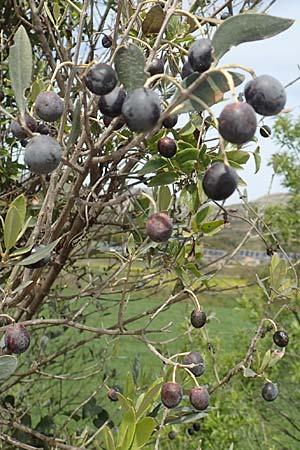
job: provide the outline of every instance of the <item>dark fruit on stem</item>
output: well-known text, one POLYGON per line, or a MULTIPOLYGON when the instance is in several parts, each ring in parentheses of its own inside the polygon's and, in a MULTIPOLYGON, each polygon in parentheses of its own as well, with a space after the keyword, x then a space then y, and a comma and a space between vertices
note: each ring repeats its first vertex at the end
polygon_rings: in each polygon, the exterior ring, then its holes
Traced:
POLYGON ((3 91, 0 91, 0 102, 2 102, 3 101, 5 96, 3 91))
MULTIPOLYGON (((49 254, 47 255, 38 261, 29 265, 25 266, 28 268, 33 269, 41 268, 48 264, 51 260, 51 254, 49 254)), ((40 245, 33 247, 30 253, 32 255, 45 248, 45 245, 40 245)))
POLYGON ((162 59, 155 58, 147 68, 147 70, 150 74, 151 76, 164 73, 164 64, 162 59))
POLYGON ((24 326, 20 324, 15 324, 9 326, 6 330, 4 340, 6 349, 10 352, 16 354, 20 354, 26 351, 30 344, 30 336, 28 332, 24 326))
POLYGON ((206 321, 206 316, 205 312, 197 309, 196 309, 192 311, 191 316, 191 323, 194 328, 201 328, 205 325, 206 321))
POLYGON ((48 135, 50 133, 50 129, 49 128, 46 124, 41 123, 39 124, 38 125, 36 131, 41 134, 44 135, 48 135))
POLYGON ((167 158, 169 158, 173 157, 176 153, 177 149, 177 145, 174 139, 167 137, 162 137, 158 142, 158 150, 161 155, 167 158))
MULTIPOLYGON (((11 126, 11 131, 14 136, 18 139, 23 140, 21 139, 25 139, 29 136, 28 135, 24 128, 16 121, 12 121, 11 126)), ((25 114, 25 120, 26 126, 30 131, 34 132, 38 129, 37 128, 38 125, 36 120, 28 114, 25 114)))
POLYGON ((255 112, 253 108, 247 103, 238 102, 227 105, 222 111, 219 118, 219 132, 222 137, 228 142, 236 144, 241 145, 251 140, 254 135, 256 130, 257 122, 255 112))
POLYGON ((112 45, 112 38, 110 36, 104 35, 102 39, 102 46, 105 48, 110 48, 112 45))
POLYGON ((196 422, 194 424, 193 422, 193 427, 194 431, 199 432, 200 430, 200 424, 196 422))
POLYGON ((261 136, 265 138, 269 138, 271 135, 272 134, 271 129, 268 125, 264 125, 262 126, 261 126, 259 131, 260 131, 261 136))
POLYGON ((210 399, 208 391, 204 388, 200 387, 201 388, 195 387, 191 389, 189 397, 190 401, 190 402, 195 409, 200 410, 204 410, 208 407, 209 403, 209 399, 210 399))
POLYGON ((50 122, 54 122, 59 119, 62 115, 64 107, 64 104, 60 97, 54 92, 49 91, 45 91, 40 93, 37 97, 35 103, 35 111, 39 118, 45 121, 50 122))
POLYGON ((100 63, 90 69, 85 78, 85 83, 88 89, 93 93, 97 95, 106 95, 112 91, 116 87, 117 83, 117 78, 115 70, 107 64, 104 63, 100 63))
POLYGON ((177 383, 171 382, 167 382, 163 384, 161 391, 161 400, 164 405, 169 409, 174 408, 181 402, 183 396, 183 392, 182 387, 177 383))
POLYGON ((168 437, 171 441, 172 440, 176 439, 177 433, 175 431, 171 431, 168 433, 168 437))
POLYGON ((101 113, 112 118, 116 117, 120 115, 122 111, 122 107, 126 96, 124 89, 116 87, 108 94, 100 97, 98 103, 99 109, 101 113))
POLYGON ((202 73, 209 69, 211 65, 212 61, 212 57, 213 49, 211 41, 209 39, 201 38, 203 39, 196 40, 191 46, 189 50, 188 57, 189 62, 193 70, 202 73))
POLYGON ((122 393, 122 390, 117 386, 113 386, 115 387, 110 388, 107 394, 108 399, 114 402, 118 401, 118 397, 117 395, 118 393, 122 393))
POLYGON ((160 106, 160 100, 157 94, 149 88, 139 88, 134 90, 128 95, 126 97, 122 108, 122 112, 125 122, 131 131, 138 132, 143 132, 148 131, 153 128, 159 119, 161 111, 160 106))
POLYGON ((173 228, 172 220, 170 218, 167 214, 160 212, 152 214, 148 219, 146 226, 147 233, 149 237, 152 241, 160 243, 161 242, 166 242, 171 236, 173 228))
POLYGON ((271 382, 268 382, 264 384, 264 385, 261 392, 263 398, 267 401, 274 401, 277 397, 279 393, 277 385, 271 382))
POLYGON ((182 68, 181 76, 182 80, 183 80, 195 72, 188 60, 187 62, 185 62, 182 68))
POLYGON ((178 120, 178 116, 176 115, 172 115, 165 118, 162 124, 165 128, 171 129, 172 128, 176 125, 178 120))
POLYGON ((37 174, 46 174, 53 171, 59 164, 61 160, 61 148, 58 142, 50 136, 38 135, 30 139, 25 149, 25 153, 24 160, 30 171, 37 174))
POLYGON ((286 102, 286 94, 285 90, 283 86, 278 80, 273 77, 269 75, 262 75, 250 81, 246 84, 244 92, 246 100, 254 109, 257 113, 266 116, 270 116, 278 114, 284 107, 286 102))
POLYGON ((202 184, 204 192, 207 196, 213 200, 224 200, 228 198, 235 190, 237 186, 238 180, 237 174, 234 169, 220 162, 221 163, 214 163, 205 173, 202 184))
POLYGON ((189 435, 193 436, 191 435, 193 435, 195 431, 194 431, 193 427, 189 427, 187 431, 189 435))
POLYGON ((191 352, 190 353, 184 356, 183 359, 183 364, 186 365, 196 364, 196 366, 189 369, 193 374, 196 378, 200 376, 204 373, 205 369, 205 364, 203 359, 199 352, 191 352))
POLYGON ((279 330, 275 332, 273 336, 273 340, 276 345, 280 347, 285 347, 287 346, 289 341, 289 337, 287 333, 283 330, 279 330))

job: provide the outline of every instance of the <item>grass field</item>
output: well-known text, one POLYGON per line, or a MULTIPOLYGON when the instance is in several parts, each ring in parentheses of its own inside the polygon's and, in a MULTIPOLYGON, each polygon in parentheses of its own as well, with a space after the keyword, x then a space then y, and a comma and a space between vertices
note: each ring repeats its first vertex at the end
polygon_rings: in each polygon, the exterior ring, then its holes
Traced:
MULTIPOLYGON (((34 378, 35 388, 28 396, 34 426, 36 426, 41 416, 55 417, 56 426, 62 427, 68 421, 68 432, 76 433, 80 420, 88 427, 92 426, 96 408, 104 408, 117 424, 121 413, 117 404, 109 402, 106 396, 107 391, 106 386, 118 385, 125 388, 127 372, 134 372, 138 379, 136 390, 137 397, 155 380, 166 374, 166 368, 160 359, 151 352, 142 340, 135 337, 124 336, 114 337, 103 336, 88 343, 64 356, 60 357, 51 368, 45 368, 45 372, 66 379, 62 380, 44 377, 34 378), (70 414, 94 392, 96 402, 87 413, 85 408, 81 407, 75 415, 76 420, 68 420, 70 414), (84 379, 85 375, 94 371, 94 375, 84 379), (57 398, 68 399, 67 404, 57 398)), ((189 318, 194 305, 188 297, 166 309, 158 315, 148 329, 155 330, 168 326, 168 331, 162 334, 148 334, 147 337, 163 355, 169 357, 175 353, 187 351, 199 351, 204 358, 206 365, 206 372, 201 378, 201 384, 212 386, 216 381, 213 365, 213 358, 220 378, 244 356, 258 323, 252 303, 257 303, 260 294, 257 285, 242 289, 238 287, 254 280, 252 270, 248 270, 247 277, 244 269, 230 268, 227 272, 214 279, 210 289, 197 296, 208 317, 208 322, 205 331, 191 328, 189 318), (168 340, 167 344, 160 343, 168 340)), ((269 429, 263 430, 258 411, 267 409, 261 398, 260 391, 262 381, 248 379, 239 374, 231 380, 230 384, 219 390, 213 395, 211 403, 214 408, 203 422, 204 450, 227 450, 232 442, 243 442, 242 446, 233 446, 238 450, 259 450, 263 448, 270 450, 279 450, 268 435, 269 429), (268 447, 261 447, 260 439, 268 443, 268 447), (249 444, 257 436, 257 443, 249 444), (221 442, 230 442, 223 447, 221 442)), ((85 325, 106 328, 117 322, 118 309, 121 294, 101 293, 98 299, 84 298, 72 299, 72 290, 69 286, 64 293, 71 298, 70 310, 74 301, 74 310, 78 309, 79 302, 90 304, 85 311, 85 325)), ((124 319, 140 314, 165 302, 173 288, 173 284, 167 288, 157 290, 156 294, 148 296, 148 291, 133 292, 128 296, 124 319)), ((47 356, 60 348, 84 338, 90 334, 74 329, 65 329, 62 333, 53 338, 41 352, 47 356)), ((162 450, 194 450, 195 446, 189 446, 185 432, 172 447, 164 437, 162 450)), ((143 327, 148 319, 142 318, 125 327, 129 330, 135 330, 143 327)), ((189 388, 194 383, 179 371, 176 379, 184 384, 184 388, 189 388)), ((286 411, 286 406, 280 398, 276 405, 286 411)), ((177 431, 186 430, 187 425, 172 427, 177 431)), ((36 337, 38 344, 33 346, 40 347, 41 332, 36 337)), ((261 350, 263 354, 269 343, 264 342, 261 350)), ((267 405, 270 414, 274 411, 273 405, 267 405)), ((289 442, 287 449, 298 449, 289 442)), ((25 392, 30 389, 30 383, 23 387, 25 392)), ((153 450, 151 444, 146 450, 153 450)))

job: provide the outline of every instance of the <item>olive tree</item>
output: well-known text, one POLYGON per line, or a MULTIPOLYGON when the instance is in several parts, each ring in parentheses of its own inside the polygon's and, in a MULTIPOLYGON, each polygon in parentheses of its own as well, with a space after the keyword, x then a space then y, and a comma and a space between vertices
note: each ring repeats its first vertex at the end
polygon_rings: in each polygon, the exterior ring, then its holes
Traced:
POLYGON ((212 270, 206 268, 202 253, 202 238, 221 233, 233 214, 223 202, 243 183, 236 173, 252 157, 259 171, 260 156, 255 137, 258 115, 277 115, 285 105, 285 89, 274 77, 256 76, 252 69, 238 64, 222 65, 221 58, 232 46, 273 36, 289 28, 294 20, 267 15, 271 1, 206 1, 182 2, 178 0, 127 2, 9 0, 1 8, 1 164, 0 171, 1 201, 1 342, 0 373, 1 380, 0 437, 6 448, 117 449, 168 448, 175 434, 166 439, 171 426, 208 418, 213 410, 214 394, 239 374, 251 379, 266 401, 275 400, 278 392, 275 381, 267 379, 269 367, 282 358, 287 342, 279 326, 281 313, 286 309, 281 300, 296 301, 297 275, 291 260, 283 261, 274 253, 266 280, 256 279, 264 298, 258 310, 256 326, 237 359, 224 368, 218 366, 200 298, 211 286, 215 277, 254 232, 266 243, 265 234, 274 236, 270 227, 242 196, 248 230, 242 242, 212 270), (115 369, 109 364, 114 353, 128 359, 128 353, 121 353, 129 341, 133 352, 141 344, 149 351, 149 367, 139 371, 137 358, 123 381, 123 390, 114 383, 115 369), (183 334, 168 338, 174 326, 164 314, 182 303, 190 305, 190 317, 185 321, 183 334), (206 350, 205 361, 199 352, 183 349, 183 336, 194 336, 206 350), (280 338, 270 339, 264 356, 259 347, 263 336, 277 330, 280 338), (244 91, 245 101, 241 102, 237 90, 244 80, 248 82, 244 91), (226 100, 218 121, 214 105, 226 100), (198 379, 205 369, 210 371, 204 385, 198 379), (118 402, 115 409, 106 407, 107 401, 118 402))

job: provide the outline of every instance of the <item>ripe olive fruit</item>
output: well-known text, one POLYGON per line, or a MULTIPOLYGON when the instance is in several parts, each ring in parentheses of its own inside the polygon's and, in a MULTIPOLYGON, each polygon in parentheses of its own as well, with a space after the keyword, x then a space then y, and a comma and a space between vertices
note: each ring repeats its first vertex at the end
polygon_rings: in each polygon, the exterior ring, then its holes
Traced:
POLYGON ((289 341, 289 337, 287 333, 283 330, 279 330, 275 332, 273 336, 273 340, 276 345, 280 347, 285 347, 287 346, 289 341))
POLYGON ((30 344, 30 337, 29 333, 26 328, 22 325, 18 323, 7 327, 4 338, 5 346, 9 352, 16 354, 20 354, 26 351, 30 344))
POLYGON ((168 408, 175 408, 181 402, 183 395, 183 391, 181 385, 177 383, 173 382, 167 382, 163 384, 161 391, 161 400, 164 405, 168 408))
POLYGON ((237 174, 233 168, 220 162, 216 162, 205 172, 202 183, 203 189, 206 195, 213 200, 224 200, 231 196, 237 187, 238 179, 237 174))

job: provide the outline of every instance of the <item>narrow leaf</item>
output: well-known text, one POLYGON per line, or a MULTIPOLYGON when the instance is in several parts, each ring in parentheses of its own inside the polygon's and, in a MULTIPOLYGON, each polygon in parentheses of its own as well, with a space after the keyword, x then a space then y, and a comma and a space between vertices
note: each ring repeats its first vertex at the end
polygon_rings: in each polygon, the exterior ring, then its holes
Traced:
POLYGON ((109 427, 105 425, 102 431, 103 439, 107 450, 115 450, 115 445, 113 435, 109 427))
POLYGON ((260 148, 258 147, 253 154, 255 163, 255 174, 259 171, 261 164, 260 148))
POLYGON ((18 265, 24 265, 24 266, 33 264, 39 261, 50 254, 60 240, 62 238, 58 238, 58 239, 49 244, 26 258, 19 262, 18 265))
POLYGON ((158 157, 154 157, 147 161, 143 167, 139 172, 140 175, 145 175, 150 173, 154 173, 158 170, 166 166, 167 164, 165 159, 159 156, 158 157))
MULTIPOLYGON (((203 418, 207 416, 207 412, 199 412, 197 413, 191 413, 183 414, 179 416, 177 415, 173 415, 167 416, 165 423, 180 424, 185 423, 189 423, 194 422, 203 418)), ((208 409, 205 411, 208 411, 209 407, 208 409)))
POLYGON ((177 173, 173 172, 165 172, 158 174, 149 180, 148 185, 149 187, 153 187, 158 186, 171 184, 177 181, 178 177, 177 173))
POLYGON ((32 69, 33 65, 32 60, 32 50, 30 41, 23 25, 21 25, 18 29, 14 37, 14 45, 10 48, 9 55, 9 74, 17 105, 22 116, 24 116, 26 109, 26 100, 24 96, 25 90, 30 87, 32 74, 32 69))
POLYGON ((187 149, 180 150, 176 155, 175 160, 178 164, 179 166, 183 164, 188 161, 194 161, 198 159, 199 155, 199 150, 195 148, 185 148, 187 149))
POLYGON ((154 5, 156 6, 152 7, 146 15, 145 18, 142 23, 142 28, 143 34, 151 34, 149 33, 157 34, 160 30, 163 23, 165 17, 165 13, 161 6, 159 5, 154 5))
POLYGON ((196 213, 196 214, 192 219, 191 223, 192 229, 194 232, 198 232, 201 224, 213 210, 213 207, 211 206, 206 206, 196 213))
POLYGON ((21 194, 13 200, 13 202, 9 205, 11 206, 15 206, 19 213, 22 223, 24 223, 26 214, 26 199, 23 194, 21 194))
POLYGON ((134 397, 135 387, 135 386, 132 373, 130 372, 128 372, 126 378, 125 393, 126 397, 131 399, 132 401, 134 397))
POLYGON ((138 422, 136 426, 136 431, 133 443, 131 450, 137 450, 144 447, 147 443, 151 436, 156 426, 156 422, 153 418, 149 417, 145 417, 138 422))
POLYGON ((132 407, 132 401, 124 396, 120 393, 119 392, 117 393, 118 399, 122 408, 125 412, 130 412, 132 407))
POLYGON ((22 236, 23 236, 29 225, 31 221, 32 217, 31 215, 26 221, 26 222, 22 224, 22 228, 19 234, 18 233, 17 241, 19 241, 22 236))
MULTIPOLYGON (((207 79, 203 81, 201 85, 193 91, 193 95, 199 98, 200 102, 193 100, 189 100, 184 102, 183 106, 180 110, 180 112, 186 112, 195 110, 200 111, 205 110, 201 102, 204 102, 207 106, 212 106, 222 100, 224 96, 224 93, 230 90, 227 79, 224 74, 220 71, 216 71, 208 75, 207 79)), ((239 73, 228 71, 228 72, 232 77, 234 86, 239 86, 245 79, 244 75, 239 73)), ((182 82, 183 88, 188 88, 195 80, 199 78, 199 74, 195 73, 189 76, 182 82)))
POLYGON ((144 397, 142 401, 137 409, 137 419, 141 418, 141 416, 145 414, 157 398, 160 392, 162 383, 163 383, 163 379, 161 378, 157 380, 148 388, 148 389, 144 396, 144 397))
POLYGON ((134 253, 135 249, 135 242, 134 237, 132 233, 130 233, 127 243, 127 249, 130 256, 134 253))
POLYGON ((277 290, 280 286, 286 275, 287 270, 286 263, 284 260, 280 260, 280 259, 277 253, 275 253, 272 257, 270 268, 270 284, 273 289, 277 290))
POLYGON ((169 187, 167 186, 162 186, 159 188, 158 197, 158 207, 159 211, 167 211, 170 205, 172 199, 172 195, 169 187))
POLYGON ((240 150, 235 150, 237 151, 228 151, 226 152, 228 160, 232 162, 235 162, 239 164, 245 164, 248 160, 250 156, 248 152, 240 150))
POLYGON ((17 365, 17 359, 15 356, 7 355, 2 355, 4 356, 0 356, 0 379, 3 379, 7 378, 15 372, 17 365))
POLYGON ((136 422, 135 409, 131 406, 123 415, 123 419, 121 423, 119 428, 117 445, 121 447, 122 450, 128 450, 131 446, 135 434, 136 422))
POLYGON ((294 20, 272 16, 260 13, 248 13, 244 14, 240 14, 229 18, 220 25, 213 36, 212 44, 214 49, 214 57, 218 60, 232 47, 242 43, 265 39, 276 35, 286 30, 293 25, 294 20))
POLYGON ((10 207, 6 215, 4 226, 4 242, 6 250, 10 250, 15 244, 17 242, 17 238, 22 228, 22 223, 20 215, 18 211, 15 206, 11 206, 13 207, 10 207))
POLYGON ((201 231, 206 235, 213 235, 217 233, 223 229, 224 227, 224 220, 215 220, 217 221, 208 222, 204 224, 201 225, 201 231))
POLYGON ((118 50, 115 56, 115 67, 120 83, 122 83, 128 92, 143 86, 147 78, 145 71, 145 58, 143 53, 139 47, 133 44, 128 47, 121 46, 118 50))
POLYGON ((271 350, 269 349, 265 354, 260 368, 259 371, 261 373, 265 372, 264 371, 268 366, 270 362, 271 358, 271 350))
POLYGON ((26 247, 18 248, 18 250, 13 251, 9 256, 10 258, 14 258, 18 256, 24 255, 25 253, 29 253, 33 246, 34 245, 29 245, 26 247))

